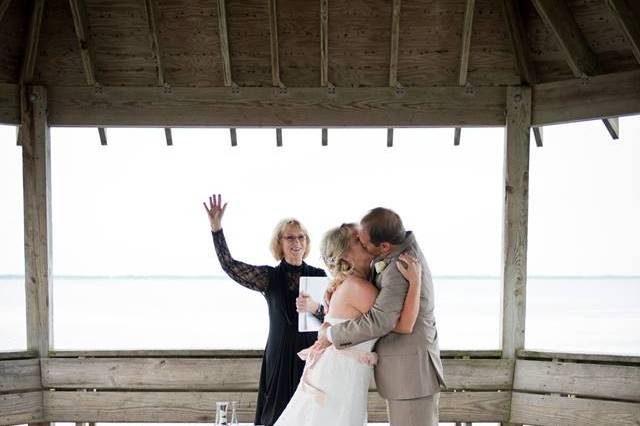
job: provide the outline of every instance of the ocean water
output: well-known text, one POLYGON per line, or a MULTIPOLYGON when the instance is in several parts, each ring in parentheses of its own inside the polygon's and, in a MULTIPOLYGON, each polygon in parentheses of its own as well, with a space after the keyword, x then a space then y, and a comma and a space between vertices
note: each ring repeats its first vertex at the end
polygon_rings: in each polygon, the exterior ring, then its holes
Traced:
MULTIPOLYGON (((262 349, 268 332, 267 307, 262 295, 239 286, 225 277, 118 277, 58 277, 54 279, 53 300, 53 345, 56 350, 161 349, 262 349)), ((544 278, 529 277, 527 290, 526 347, 530 349, 611 354, 640 355, 640 277, 566 277, 544 278)), ((434 277, 437 325, 442 349, 498 349, 500 345, 500 309, 501 301, 500 280, 496 278, 464 277, 434 277)), ((26 348, 25 316, 23 278, 17 277, 0 277, 0 351, 19 350, 26 348)))

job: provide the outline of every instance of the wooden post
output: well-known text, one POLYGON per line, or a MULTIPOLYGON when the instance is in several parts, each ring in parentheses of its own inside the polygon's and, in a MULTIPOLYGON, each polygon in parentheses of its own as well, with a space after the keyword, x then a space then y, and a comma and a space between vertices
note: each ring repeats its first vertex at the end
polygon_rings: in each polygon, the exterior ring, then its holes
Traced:
POLYGON ((502 272, 501 328, 502 342, 502 358, 515 360, 517 351, 524 348, 525 334, 526 293, 528 210, 528 191, 531 114, 531 89, 527 87, 509 87, 507 91, 506 108, 507 109, 505 135, 504 182, 505 187, 504 198, 504 210, 502 272))
MULTIPOLYGON (((45 88, 40 86, 23 86, 23 91, 21 111, 23 170, 24 224, 25 276, 27 335, 27 350, 36 352, 40 358, 48 358, 49 350, 52 339, 52 289, 51 212, 50 145, 47 117, 47 93, 45 88)), ((49 423, 36 423, 40 425, 49 423)))

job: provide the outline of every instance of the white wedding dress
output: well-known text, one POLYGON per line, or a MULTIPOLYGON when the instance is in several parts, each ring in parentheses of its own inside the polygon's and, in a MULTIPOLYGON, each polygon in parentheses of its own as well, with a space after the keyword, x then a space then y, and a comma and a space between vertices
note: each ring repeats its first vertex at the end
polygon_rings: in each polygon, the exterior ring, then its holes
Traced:
MULTIPOLYGON (((332 345, 317 357, 310 355, 298 388, 284 411, 274 426, 367 426, 367 412, 368 390, 376 357, 372 350, 377 339, 367 341, 346 349, 338 350, 332 345)), ((347 320, 327 316, 325 320, 333 325, 347 320)))

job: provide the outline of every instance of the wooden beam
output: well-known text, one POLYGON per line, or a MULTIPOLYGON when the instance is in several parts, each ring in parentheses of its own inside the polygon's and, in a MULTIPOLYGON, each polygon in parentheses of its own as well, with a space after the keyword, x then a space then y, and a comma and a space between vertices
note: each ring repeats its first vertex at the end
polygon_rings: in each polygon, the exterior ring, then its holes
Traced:
POLYGON ((547 27, 555 36, 570 68, 574 75, 579 78, 594 75, 598 69, 596 57, 589 47, 584 37, 572 15, 570 10, 565 1, 551 0, 531 0, 537 11, 547 27))
POLYGON ((613 140, 618 140, 620 132, 619 131, 619 119, 618 117, 614 117, 612 118, 605 118, 602 120, 607 130, 611 136, 613 140))
POLYGON ((541 127, 533 127, 534 138, 535 138, 537 148, 538 147, 543 147, 543 128, 541 127))
POLYGON ((517 360, 513 388, 529 392, 570 394, 584 397, 614 399, 640 402, 640 366, 591 364, 587 363, 525 360, 517 360))
POLYGON ((87 84, 93 87, 97 82, 94 54, 92 44, 87 17, 85 0, 69 0, 70 7, 73 19, 76 36, 78 40, 85 77, 87 84))
POLYGON ((276 141, 277 147, 281 147, 283 146, 282 135, 282 129, 280 128, 276 128, 276 141))
POLYGON ((10 360, 0 361, 0 393, 4 393, 13 392, 11 393, 39 390, 42 388, 40 368, 40 359, 27 359, 25 360, 10 360))
POLYGON ((559 82, 538 84, 533 89, 534 106, 532 120, 534 126, 598 119, 638 114, 640 113, 640 71, 629 71, 620 73, 615 73, 589 78, 585 80, 571 80, 559 82))
POLYGON ((554 359, 580 361, 592 363, 611 363, 629 365, 631 364, 640 365, 640 356, 607 355, 603 354, 568 353, 525 350, 521 350, 517 352, 519 358, 550 360, 554 359))
POLYGON ((148 126, 171 127, 194 126, 227 127, 339 127, 346 126, 389 127, 504 126, 506 89, 502 87, 476 87, 471 94, 461 87, 405 88, 400 96, 394 88, 339 88, 332 94, 325 88, 288 88, 284 94, 267 87, 246 87, 237 95, 225 88, 173 88, 169 95, 160 88, 148 87, 103 87, 99 95, 90 87, 49 87, 49 109, 51 125, 100 126, 148 126))
POLYGON ((505 145, 504 178, 505 191, 502 268, 502 304, 501 314, 502 358, 515 359, 517 350, 524 349, 527 263, 528 194, 529 158, 529 147, 531 119, 531 89, 526 87, 516 87, 507 89, 507 122, 505 132, 505 145))
POLYGON ((475 0, 467 0, 466 5, 462 37, 459 74, 459 85, 464 87, 467 83, 468 69, 470 51, 472 30, 473 16, 474 16, 475 0))
POLYGON ((1 1, 0 2, 0 22, 1 22, 12 0, 3 0, 1 1))
MULTIPOLYGON (((459 79, 459 86, 466 86, 467 84, 468 69, 472 31, 472 27, 475 4, 475 0, 467 0, 466 5, 462 37, 460 58, 459 79)), ((461 127, 456 127, 454 131, 454 146, 459 146, 461 138, 461 127)))
MULTIPOLYGON (((217 0, 218 10, 218 28, 221 51, 223 70, 224 82, 225 86, 230 87, 235 85, 232 79, 228 35, 226 12, 226 0, 217 0)), ((237 142, 236 129, 230 128, 231 146, 237 146, 237 142)))
POLYGON ((144 0, 145 7, 145 11, 149 33, 150 44, 156 65, 157 76, 159 85, 163 87, 166 83, 164 72, 162 64, 160 50, 158 33, 157 8, 156 0, 144 0))
MULTIPOLYGON (((162 390, 253 391, 257 390, 261 358, 88 358, 84 359, 70 358, 54 358, 42 360, 43 372, 42 381, 45 387, 60 389, 109 389, 162 390)), ((487 390, 507 389, 511 387, 514 364, 512 360, 492 359, 443 359, 443 365, 449 389, 478 391, 487 390)), ((375 390, 375 382, 369 390, 375 390)))
MULTIPOLYGON (((101 392, 56 391, 44 392, 45 408, 51 420, 66 422, 84 421, 105 422, 213 422, 215 414, 215 402, 223 400, 232 401, 239 401, 239 421, 248 423, 254 419, 257 396, 256 392, 182 392, 178 391, 160 392, 111 391, 101 392)), ((508 419, 511 392, 495 392, 442 392, 440 398, 440 420, 445 422, 456 420, 483 422, 503 421, 508 419)), ((368 396, 369 422, 387 422, 386 403, 377 392, 370 392, 368 396)))
POLYGON ((235 128, 230 128, 230 136, 231 146, 233 147, 237 146, 237 132, 235 128))
POLYGON ((607 401, 549 395, 540 395, 517 392, 513 392, 511 407, 511 421, 519 423, 542 425, 585 426, 600 426, 604 425, 631 426, 637 425, 640 417, 640 405, 636 403, 607 401))
POLYGON ((328 40, 329 36, 328 31, 328 0, 320 0, 320 40, 321 64, 320 68, 321 74, 321 87, 327 87, 329 82, 328 77, 328 65, 329 61, 328 40))
MULTIPOLYGON (((220 349, 216 350, 207 350, 198 349, 194 350, 57 350, 50 351, 50 358, 75 358, 79 357, 92 358, 128 358, 132 357, 167 358, 260 358, 264 355, 264 351, 256 349, 252 350, 243 350, 239 349, 231 350, 220 349)), ((464 357, 466 359, 500 359, 502 351, 497 350, 441 350, 440 355, 442 359, 447 359, 452 358, 459 359, 464 357)), ((22 351, 23 352, 9 353, 12 359, 20 359, 37 357, 35 353, 22 351)), ((0 359, 3 359, 4 353, 0 352, 0 359)), ((623 360, 629 357, 622 357, 623 360)))
POLYGON ((531 58, 530 50, 526 34, 520 6, 520 1, 516 0, 502 0, 503 11, 505 18, 515 57, 517 66, 522 84, 529 85, 534 85, 536 81, 535 67, 531 58))
POLYGON ((16 84, 8 84, 0 83, 0 124, 15 125, 20 125, 21 120, 20 93, 20 86, 16 84))
POLYGON ((164 128, 165 136, 167 146, 171 146, 173 145, 173 141, 171 128, 164 128))
POLYGON ((400 23, 401 0, 393 0, 392 15, 391 36, 390 57, 389 80, 389 86, 394 87, 398 85, 397 73, 399 45, 400 23))
POLYGON ((23 165, 25 263, 27 330, 27 350, 37 351, 40 358, 48 357, 52 333, 52 295, 51 252, 51 196, 49 128, 47 121, 47 91, 43 86, 25 87, 27 104, 23 106, 22 117, 22 125, 23 137, 22 141, 23 165))
POLYGON ((218 10, 218 28, 221 51, 223 70, 224 82, 225 86, 229 87, 233 85, 231 70, 227 24, 226 15, 226 0, 217 0, 218 10))
MULTIPOLYGON (((329 60, 328 43, 328 0, 320 0, 320 41, 321 63, 320 67, 321 75, 321 79, 320 83, 321 87, 329 87, 328 72, 328 64, 329 60)), ((324 127, 322 130, 322 146, 328 146, 328 130, 324 127)))
MULTIPOLYGON (((631 9, 627 0, 606 0, 606 2, 612 12, 618 21, 622 30, 631 46, 631 49, 637 61, 640 63, 640 17, 631 9)), ((633 2, 638 0, 629 0, 633 2)))
POLYGON ((279 54, 278 45, 278 35, 277 12, 277 0, 268 0, 268 11, 269 19, 270 41, 271 61, 272 77, 272 85, 275 87, 283 87, 282 83, 280 79, 279 54))
POLYGON ((102 146, 107 146, 107 142, 106 129, 102 127, 99 127, 98 130, 100 141, 102 146))
POLYGON ((31 424, 42 421, 44 416, 42 391, 11 394, 0 394, 0 424, 4 425, 21 424, 27 423, 31 424))
POLYGON ((28 84, 32 82, 34 76, 36 63, 38 55, 38 49, 42 19, 44 8, 44 0, 33 0, 32 4, 33 4, 27 32, 26 46, 20 78, 21 84, 28 84))

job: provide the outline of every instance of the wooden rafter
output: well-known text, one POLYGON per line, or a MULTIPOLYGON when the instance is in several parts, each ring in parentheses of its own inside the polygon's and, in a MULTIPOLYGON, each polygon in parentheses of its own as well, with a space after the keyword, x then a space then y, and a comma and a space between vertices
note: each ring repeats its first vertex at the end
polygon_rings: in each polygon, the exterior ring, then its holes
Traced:
POLYGON ((99 127, 98 129, 100 141, 102 146, 107 146, 108 142, 105 128, 99 127))
POLYGON ((547 27, 555 36, 565 56, 567 63, 575 76, 579 78, 594 75, 598 68, 596 57, 589 47, 582 33, 573 17, 569 8, 565 1, 553 0, 531 0, 547 27))
MULTIPOLYGON (((229 48, 228 33, 226 15, 226 0, 217 0, 218 8, 218 28, 222 59, 224 83, 226 87, 230 87, 234 85, 232 78, 230 58, 229 48)), ((231 146, 237 146, 237 134, 235 128, 230 128, 230 136, 231 146)))
POLYGON ((38 47, 44 7, 44 0, 34 0, 28 29, 26 46, 21 73, 20 80, 21 84, 27 84, 32 82, 35 71, 35 67, 38 54, 38 47))
POLYGON ((460 145, 461 135, 461 129, 460 127, 456 127, 454 130, 454 146, 458 146, 460 145))
POLYGON ((173 141, 171 128, 166 128, 164 129, 165 133, 165 137, 167 145, 167 146, 171 146, 173 145, 173 141))
POLYGON ((12 0, 3 0, 1 1, 0 2, 0 22, 1 22, 12 0))
POLYGON ((84 71, 86 81, 88 85, 92 86, 96 85, 97 81, 95 63, 88 22, 85 0, 69 0, 70 7, 72 14, 76 36, 78 40, 84 71))
POLYGON ((225 0, 218 0, 218 28, 221 51, 223 69, 224 81, 225 86, 229 87, 233 85, 230 60, 228 34, 226 16, 226 7, 225 0))
POLYGON ((391 31, 390 61, 389 74, 389 86, 394 87, 398 85, 397 73, 399 44, 400 26, 400 20, 401 0, 393 0, 392 20, 391 31))
POLYGON ((504 14, 508 30, 512 44, 517 66, 522 84, 532 85, 536 83, 536 78, 535 69, 531 57, 530 50, 524 30, 524 25, 519 0, 502 0, 504 14))
POLYGON ((271 63, 272 75, 272 85, 275 87, 281 87, 282 85, 280 78, 279 56, 278 41, 277 7, 277 0, 268 0, 268 12, 269 18, 270 40, 271 63))
POLYGON ((605 118, 602 120, 607 130, 613 139, 615 140, 619 139, 619 133, 620 135, 619 126, 619 119, 618 117, 615 117, 611 118, 605 118))
MULTIPOLYGON (((470 51, 472 30, 473 18, 475 6, 475 0, 467 0, 466 4, 461 46, 459 76, 459 86, 467 86, 468 68, 470 51)), ((457 127, 454 131, 454 146, 460 145, 461 135, 461 128, 457 127)))
POLYGON ((328 78, 328 40, 328 0, 320 0, 320 38, 321 64, 320 68, 321 74, 321 87, 327 87, 329 83, 328 78))
MULTIPOLYGON (((399 47, 400 23, 401 0, 393 0, 392 15, 390 49, 389 83, 389 87, 398 87, 399 85, 397 74, 399 47)), ((387 128, 387 147, 393 147, 394 128, 387 128)))
POLYGON ((231 146, 237 146, 237 133, 236 128, 230 128, 230 134, 231 146))
POLYGON ((534 138, 535 138, 537 148, 538 147, 543 147, 543 127, 533 127, 534 138))
MULTIPOLYGON (((606 0, 609 7, 615 16, 619 23, 621 28, 630 44, 634 55, 637 61, 640 63, 640 17, 631 8, 626 0, 606 0)), ((630 0, 636 2, 639 0, 630 0)))
MULTIPOLYGON (((321 78, 320 85, 323 87, 329 87, 328 72, 328 63, 329 59, 328 42, 328 0, 320 0, 320 55, 321 59, 320 70, 321 78)), ((324 128, 322 129, 321 140, 322 146, 328 146, 328 129, 324 128)))
POLYGON ((157 9, 156 0, 144 0, 145 6, 145 10, 149 32, 150 43, 156 65, 159 86, 164 86, 166 82, 161 59, 159 41, 158 32, 157 9))
POLYGON ((475 4, 475 0, 467 0, 462 37, 462 42, 460 58, 459 81, 459 85, 464 86, 467 84, 468 67, 469 61, 473 19, 475 4))
MULTIPOLYGON (((157 4, 157 0, 144 0, 145 4, 145 10, 149 33, 150 43, 156 66, 158 81, 159 86, 166 86, 168 85, 166 80, 162 64, 159 40, 159 32, 157 4)), ((169 147, 173 145, 171 128, 164 128, 166 143, 169 147)))

